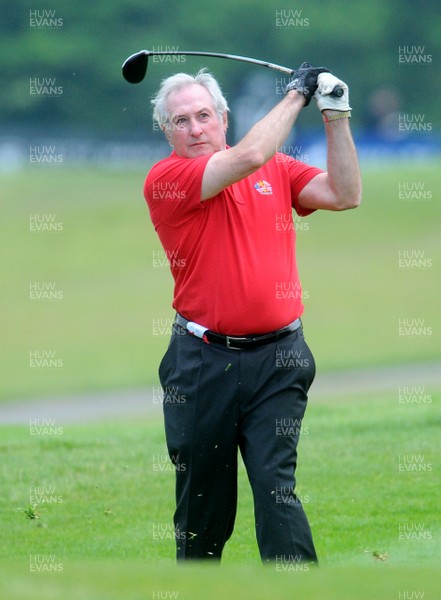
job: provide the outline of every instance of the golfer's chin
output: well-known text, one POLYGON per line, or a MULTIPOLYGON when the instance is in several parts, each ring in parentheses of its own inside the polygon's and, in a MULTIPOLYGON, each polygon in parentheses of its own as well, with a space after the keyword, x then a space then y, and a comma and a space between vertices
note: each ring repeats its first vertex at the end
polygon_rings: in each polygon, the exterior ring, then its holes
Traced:
POLYGON ((212 154, 225 148, 220 147, 208 142, 203 143, 198 143, 183 147, 174 147, 174 150, 177 155, 186 158, 195 158, 204 155, 208 154, 212 154))
POLYGON ((185 152, 186 153, 181 155, 190 158, 196 158, 196 157, 208 154, 212 154, 223 149, 222 147, 218 147, 218 145, 207 142, 202 143, 198 143, 192 144, 186 147, 185 152))
POLYGON ((214 152, 213 145, 206 142, 199 142, 189 145, 186 150, 187 157, 192 158, 207 154, 210 154, 214 152))

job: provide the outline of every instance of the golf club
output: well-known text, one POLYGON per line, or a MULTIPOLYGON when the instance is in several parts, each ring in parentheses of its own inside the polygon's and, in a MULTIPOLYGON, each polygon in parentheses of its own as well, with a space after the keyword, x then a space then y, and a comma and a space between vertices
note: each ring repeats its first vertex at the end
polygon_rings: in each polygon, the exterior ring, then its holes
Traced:
MULTIPOLYGON (((149 56, 162 55, 182 55, 203 56, 228 59, 240 61, 255 64, 293 76, 295 69, 293 69, 264 61, 247 57, 235 55, 220 53, 196 51, 158 51, 142 50, 133 54, 126 59, 122 66, 122 72, 123 76, 128 82, 133 84, 140 83, 145 77, 147 70, 149 56)), ((336 86, 330 95, 337 97, 341 97, 345 91, 341 87, 336 86)))

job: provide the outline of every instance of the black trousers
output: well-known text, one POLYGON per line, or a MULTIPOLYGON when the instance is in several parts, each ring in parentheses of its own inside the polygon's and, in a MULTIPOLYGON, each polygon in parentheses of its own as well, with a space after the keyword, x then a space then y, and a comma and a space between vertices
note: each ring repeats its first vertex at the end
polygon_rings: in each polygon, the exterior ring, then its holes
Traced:
POLYGON ((249 350, 232 350, 217 344, 208 344, 175 324, 169 346, 160 364, 159 375, 164 394, 163 404, 166 438, 169 455, 176 468, 176 508, 174 519, 178 559, 220 559, 225 544, 233 532, 237 501, 237 471, 238 449, 241 453, 253 492, 256 535, 262 561, 308 562, 317 560, 309 524, 302 505, 295 493, 295 473, 299 434, 307 403, 307 393, 315 374, 315 363, 300 328, 280 341, 249 350))

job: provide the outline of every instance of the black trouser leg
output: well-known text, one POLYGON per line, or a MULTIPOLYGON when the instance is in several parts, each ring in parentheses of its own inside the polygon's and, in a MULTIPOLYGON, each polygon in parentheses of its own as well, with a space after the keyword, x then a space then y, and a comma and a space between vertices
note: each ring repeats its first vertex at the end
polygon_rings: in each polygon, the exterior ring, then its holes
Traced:
POLYGON ((178 559, 220 559, 224 545, 233 532, 237 501, 238 406, 234 399, 237 383, 237 370, 229 366, 228 353, 221 349, 210 346, 188 334, 175 335, 160 366, 160 378, 164 393, 164 414, 167 444, 170 457, 176 466, 176 511, 174 517, 178 559))
MULTIPOLYGON (((268 351, 260 363, 260 375, 258 380, 255 368, 253 378, 247 382, 247 396, 241 404, 242 413, 240 447, 253 492, 256 524, 256 534, 261 556, 264 561, 277 560, 291 562, 317 561, 316 554, 308 521, 299 498, 295 494, 295 471, 297 460, 297 446, 301 425, 307 402, 307 392, 315 375, 315 366, 313 357, 303 338, 303 333, 300 329, 277 344, 266 347, 268 351)), ((249 367, 242 363, 242 371, 253 372, 253 357, 248 355, 249 367)))

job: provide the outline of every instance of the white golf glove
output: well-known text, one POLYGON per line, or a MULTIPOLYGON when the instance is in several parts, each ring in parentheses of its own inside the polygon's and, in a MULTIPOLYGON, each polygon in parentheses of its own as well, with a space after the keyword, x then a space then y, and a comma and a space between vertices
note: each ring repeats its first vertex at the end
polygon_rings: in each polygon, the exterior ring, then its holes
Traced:
POLYGON ((340 80, 330 73, 321 73, 318 75, 317 82, 318 86, 314 96, 320 111, 327 110, 342 111, 344 112, 352 110, 349 104, 349 92, 347 84, 340 80), (336 86, 342 88, 344 92, 342 96, 339 98, 330 95, 336 86))

